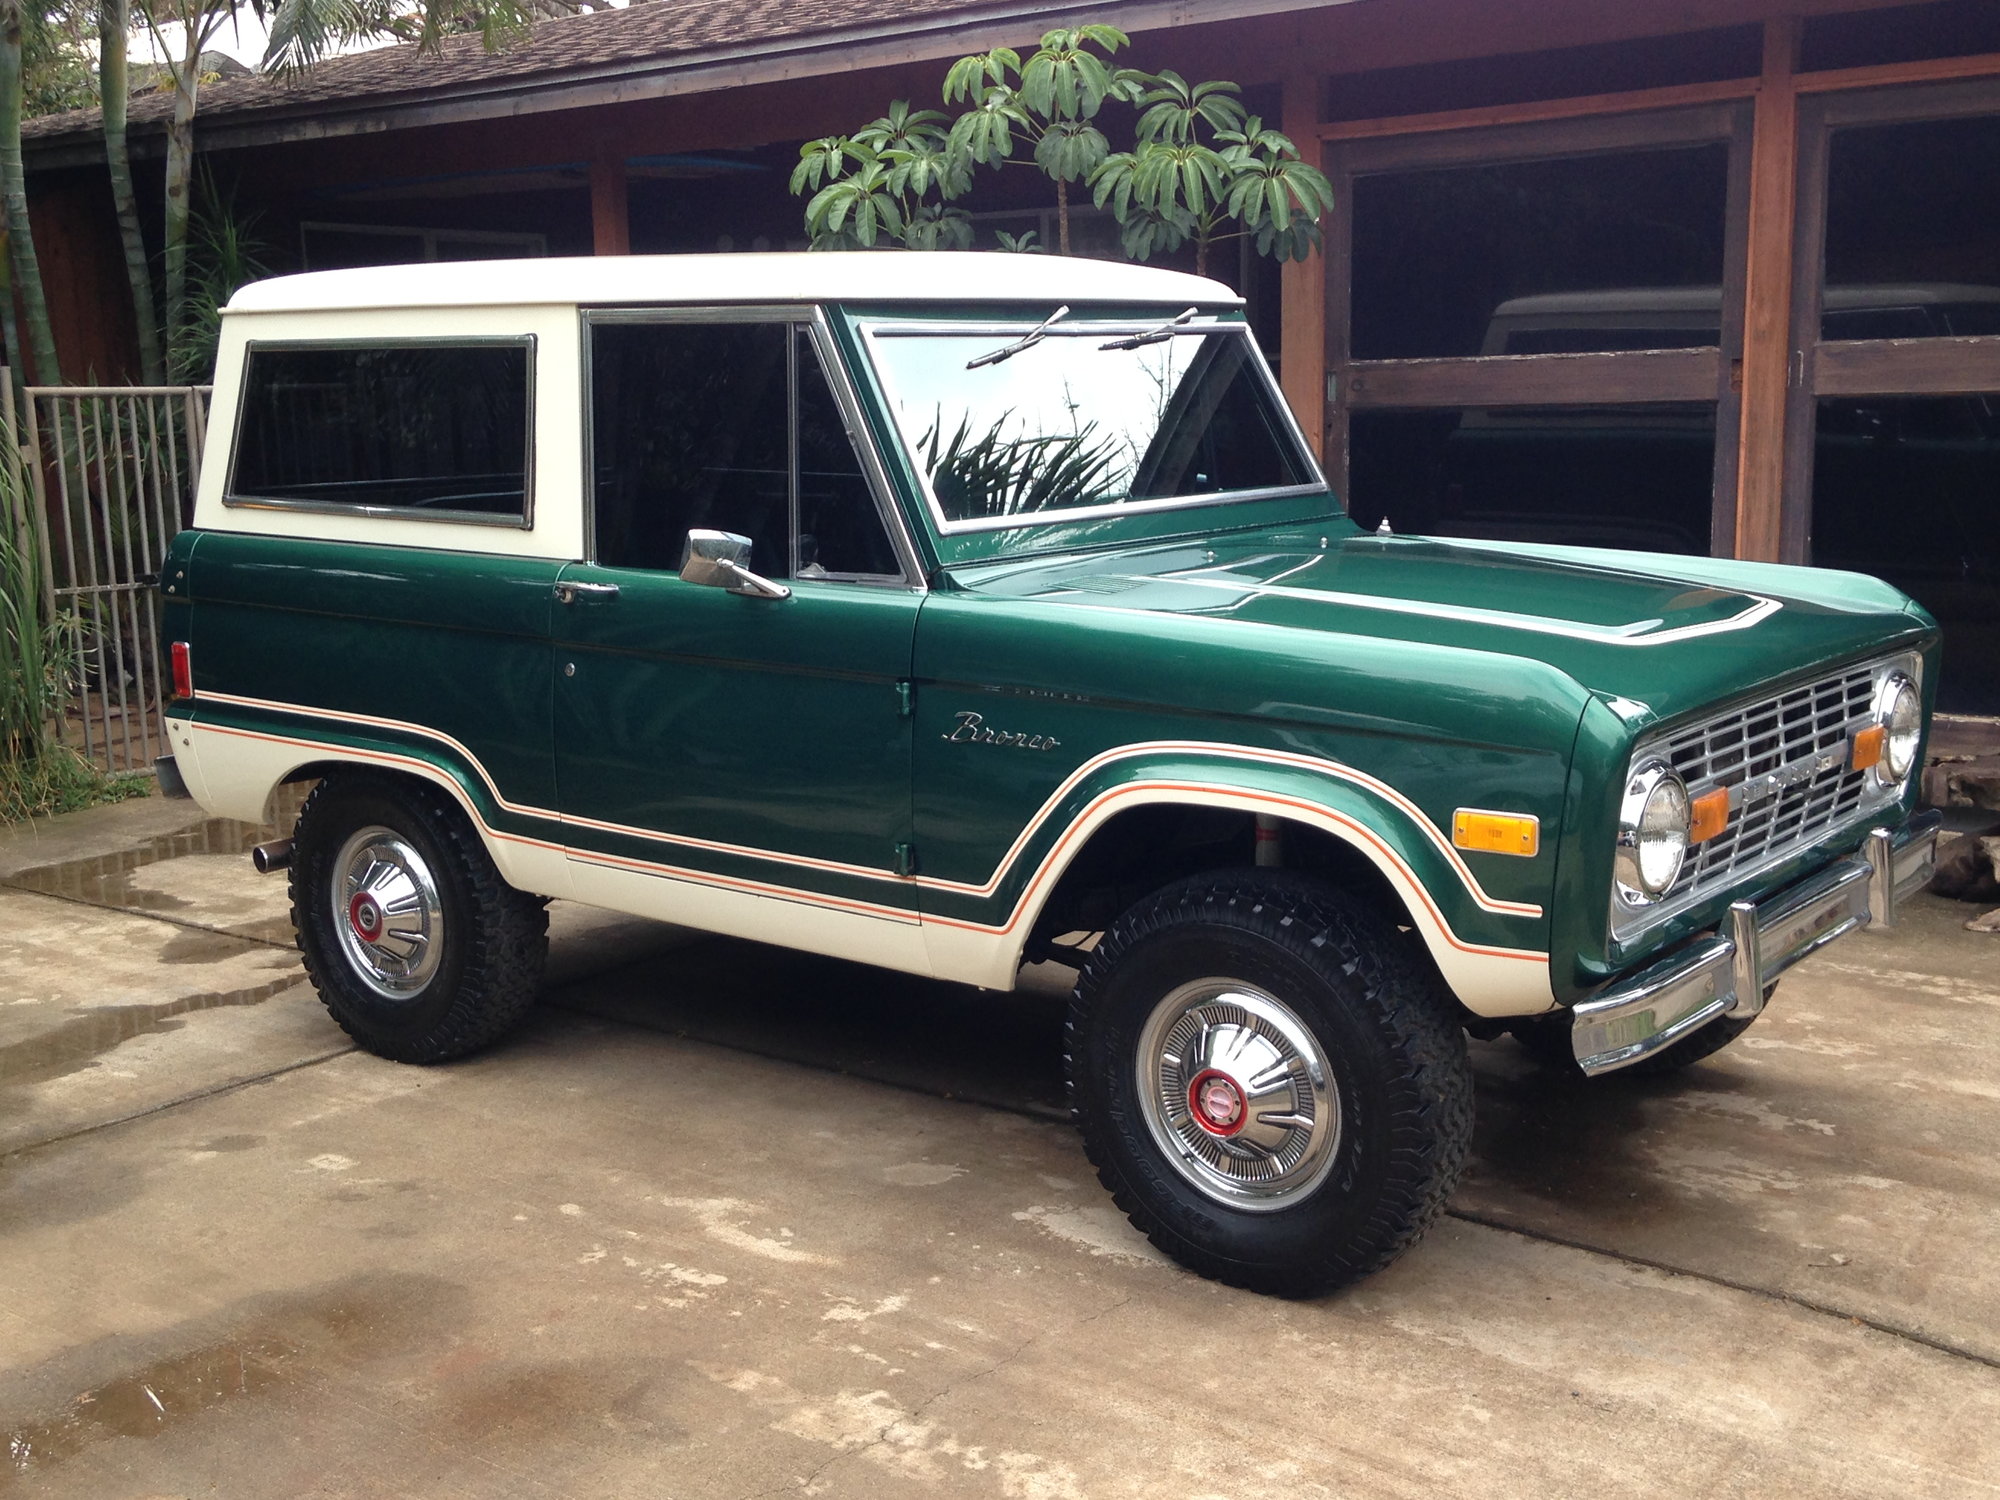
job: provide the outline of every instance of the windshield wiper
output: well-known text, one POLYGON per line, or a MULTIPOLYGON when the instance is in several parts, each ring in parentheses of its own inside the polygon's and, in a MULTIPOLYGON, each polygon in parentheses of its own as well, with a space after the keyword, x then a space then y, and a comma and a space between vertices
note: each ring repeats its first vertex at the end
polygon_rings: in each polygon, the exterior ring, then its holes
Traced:
POLYGON ((1018 341, 968 361, 966 368, 970 370, 1001 362, 1034 346, 1046 338, 1048 329, 1056 322, 1067 315, 1071 309, 1066 305, 1061 305, 1046 319, 1018 341))
POLYGON ((1138 334, 1104 343, 1098 346, 1100 351, 1115 350, 1129 350, 1174 337, 1174 330, 1188 323, 1197 314, 1198 308, 1191 306, 1170 321, 1138 334))

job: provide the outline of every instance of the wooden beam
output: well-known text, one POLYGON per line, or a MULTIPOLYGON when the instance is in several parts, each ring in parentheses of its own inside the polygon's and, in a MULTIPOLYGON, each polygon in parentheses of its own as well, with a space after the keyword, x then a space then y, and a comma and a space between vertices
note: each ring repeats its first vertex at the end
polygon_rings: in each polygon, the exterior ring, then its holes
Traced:
MULTIPOLYGON (((1317 251, 1306 260, 1284 262, 1280 282, 1280 369, 1282 389, 1299 425, 1315 455, 1323 458, 1326 385, 1325 334, 1326 302, 1326 262, 1317 251)), ((1318 82, 1315 75, 1294 73, 1284 82, 1282 110, 1283 130, 1299 148, 1306 161, 1324 170, 1323 154, 1315 135, 1318 119, 1318 82)))
POLYGON ((1817 345, 1814 390, 1817 396, 1951 396, 2000 391, 2000 336, 1899 340, 1828 341, 1817 345))
POLYGON ((2000 52, 1802 73, 1796 76, 1796 87, 1801 94, 1817 94, 1869 88, 1992 77, 2000 74, 2000 52))
POLYGON ((1641 402, 1713 402, 1720 374, 1720 349, 1708 347, 1672 350, 1409 360, 1354 361, 1349 368, 1346 397, 1352 408, 1565 406, 1641 402))
POLYGON ((1794 358, 1790 330, 1797 185, 1798 100, 1795 72, 1802 27, 1798 17, 1782 17, 1765 23, 1763 71, 1755 101, 1751 161, 1742 388, 1735 540, 1737 557, 1774 560, 1780 557, 1787 399, 1794 358))
POLYGON ((593 253, 598 256, 630 254, 628 186, 625 160, 622 155, 600 154, 592 158, 590 170, 591 217, 593 237, 593 253))
POLYGON ((1324 124, 1318 127, 1322 140, 1343 141, 1546 122, 1603 115, 1671 109, 1751 98, 1758 90, 1758 79, 1746 79, 1639 90, 1610 94, 1324 124))

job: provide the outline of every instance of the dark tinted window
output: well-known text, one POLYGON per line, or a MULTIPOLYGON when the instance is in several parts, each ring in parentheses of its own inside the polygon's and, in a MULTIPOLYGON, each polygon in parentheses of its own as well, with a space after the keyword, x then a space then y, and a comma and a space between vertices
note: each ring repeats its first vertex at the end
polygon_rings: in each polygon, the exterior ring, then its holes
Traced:
POLYGON ((687 532, 695 528, 735 532, 753 541, 752 568, 770 576, 789 576, 789 484, 787 446, 788 324, 651 324, 602 324, 593 329, 591 352, 593 399, 592 453, 596 501, 596 560, 607 566, 678 570, 687 532))
POLYGON ((799 495, 798 558, 801 576, 813 576, 815 568, 830 574, 892 575, 900 572, 868 483, 808 332, 801 327, 795 336, 798 379, 797 432, 799 495))
POLYGON ((1911 594, 1937 617, 1945 633, 1938 706, 1946 711, 1988 715, 2000 713, 2000 514, 2000 395, 1936 398, 1877 397, 1828 399, 1818 402, 1812 521, 1812 562, 1879 575, 1911 594))
POLYGON ((1368 528, 1386 516, 1395 530, 1413 533, 1701 554, 1709 551, 1715 450, 1715 406, 1658 404, 1575 408, 1520 408, 1356 413, 1351 417, 1349 512, 1368 528))
POLYGON ((1728 148, 1716 145, 1386 173, 1358 178, 1353 187, 1352 354, 1355 359, 1457 357, 1504 353, 1573 352, 1716 344, 1719 339, 1728 148))
POLYGON ((275 499, 405 511, 525 517, 529 347, 524 343, 469 345, 393 345, 329 348, 256 347, 249 354, 230 492, 233 498, 275 499))
POLYGON ((724 530, 751 538, 753 569, 770 577, 899 573, 883 524, 806 330, 787 323, 661 323, 602 323, 592 328, 592 457, 595 474, 596 561, 606 566, 677 571, 689 530, 724 530), (797 444, 797 559, 793 553, 793 445, 797 444), (798 391, 796 439, 793 434, 793 389, 798 391))
POLYGON ((1828 339, 1907 338, 1982 335, 2000 330, 2000 213, 1992 188, 1995 163, 2000 161, 2000 115, 1836 129, 1830 143, 1825 251, 1825 317, 1822 336, 1828 339))

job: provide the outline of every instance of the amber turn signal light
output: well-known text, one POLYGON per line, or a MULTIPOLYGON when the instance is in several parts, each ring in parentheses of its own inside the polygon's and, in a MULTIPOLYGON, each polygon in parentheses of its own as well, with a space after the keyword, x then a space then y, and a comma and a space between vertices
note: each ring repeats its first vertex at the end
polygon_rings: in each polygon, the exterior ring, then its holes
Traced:
POLYGON ((1691 800, 1689 843, 1700 843, 1715 838, 1726 829, 1729 815, 1729 790, 1725 787, 1715 789, 1691 800))
POLYGON ((1875 766, 1882 760, 1886 745, 1887 731, 1885 726, 1874 725, 1857 732, 1853 738, 1850 759, 1850 769, 1863 772, 1875 766))
POLYGON ((1526 857, 1536 856, 1539 846, 1539 820, 1533 816, 1460 809, 1454 815, 1453 844, 1462 849, 1526 857))

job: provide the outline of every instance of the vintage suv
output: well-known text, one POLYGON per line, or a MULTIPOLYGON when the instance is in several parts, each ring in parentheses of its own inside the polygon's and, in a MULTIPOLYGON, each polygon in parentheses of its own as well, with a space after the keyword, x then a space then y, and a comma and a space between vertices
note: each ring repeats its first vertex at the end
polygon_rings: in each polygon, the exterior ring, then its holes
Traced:
POLYGON ((1469 1149, 1472 1084, 1464 1035, 1513 1034, 1583 1073, 1681 1068, 1740 1035, 1801 956, 1894 910, 1929 873, 1936 820, 1914 811, 1939 635, 1910 600, 1868 577, 1729 561, 1436 540, 1357 529, 1326 485, 1226 287, 1164 270, 1025 256, 830 254, 438 264, 307 274, 251 285, 226 310, 194 527, 175 540, 160 581, 175 688, 166 776, 216 814, 260 820, 281 783, 315 780, 291 839, 259 851, 262 866, 288 865, 299 946, 325 1005, 361 1046, 410 1063, 455 1058, 502 1035, 535 998, 551 896, 1003 991, 1026 963, 1058 959, 1081 970, 1067 1028, 1073 1112, 1104 1185, 1155 1243, 1201 1273, 1278 1293, 1313 1294, 1385 1266, 1438 1213, 1469 1149))

